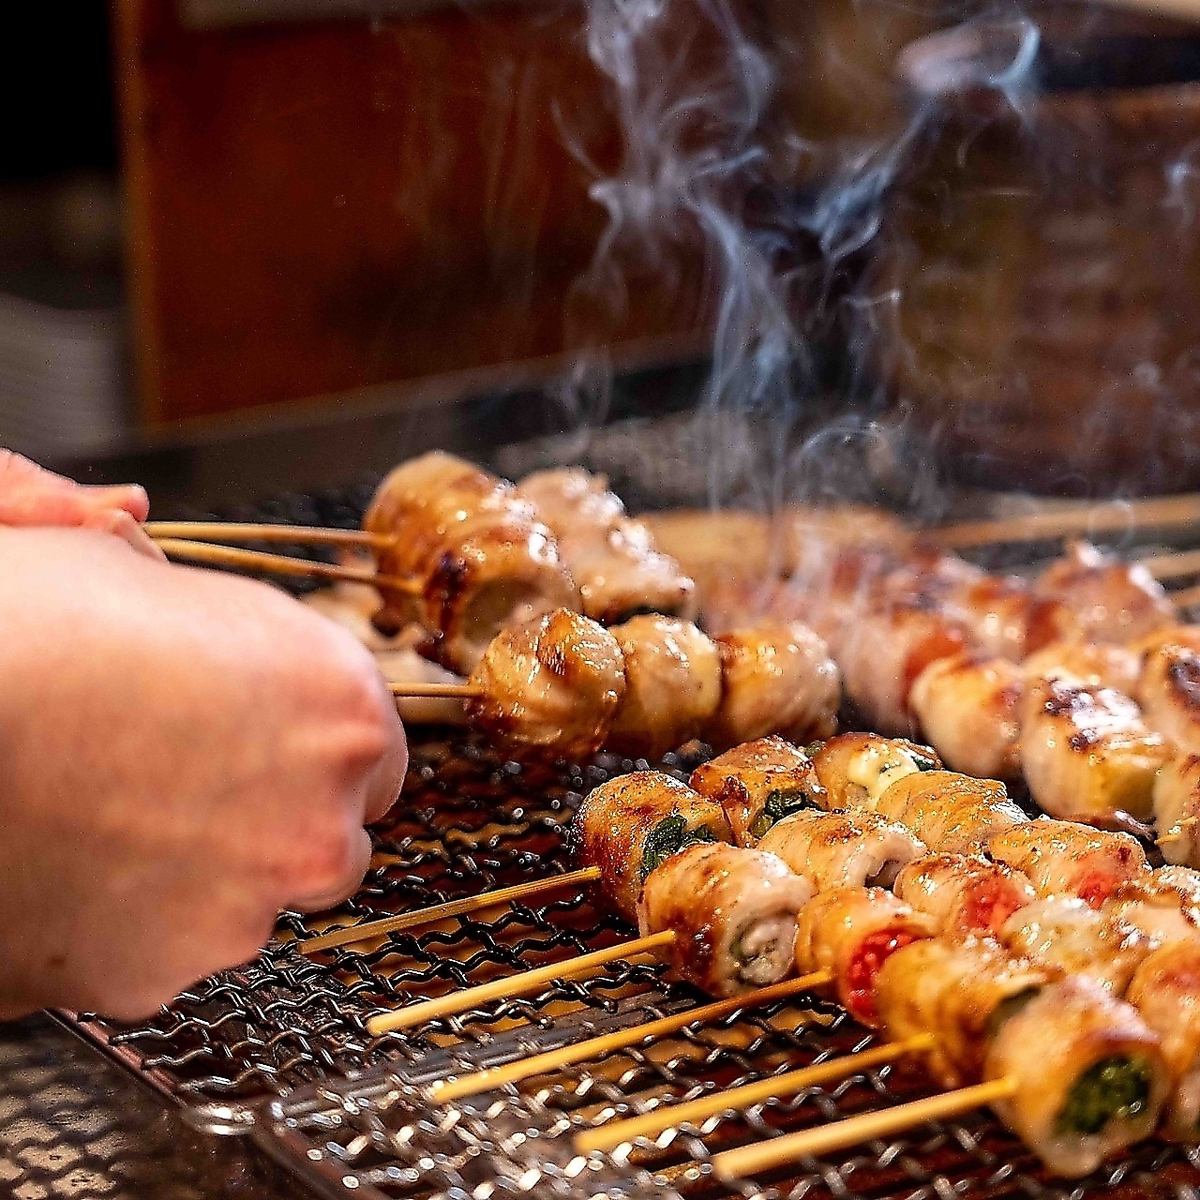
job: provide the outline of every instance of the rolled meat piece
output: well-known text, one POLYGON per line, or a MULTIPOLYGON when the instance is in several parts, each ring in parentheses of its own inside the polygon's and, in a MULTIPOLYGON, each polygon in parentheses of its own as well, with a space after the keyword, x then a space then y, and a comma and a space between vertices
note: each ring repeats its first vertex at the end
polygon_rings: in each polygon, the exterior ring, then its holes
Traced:
POLYGON ((977 579, 964 581, 951 589, 945 600, 946 606, 968 629, 972 646, 984 657, 997 657, 1016 662, 1024 658, 1027 650, 1031 613, 1036 603, 1027 582, 1017 577, 983 574, 977 579))
POLYGON ((1021 664, 1026 678, 1035 680, 1056 675, 1073 677, 1087 684, 1110 688, 1127 695, 1133 695, 1140 672, 1140 662, 1138 654, 1126 646, 1118 644, 1075 640, 1057 640, 1048 643, 1026 657, 1021 664))
POLYGON ((1166 861, 1173 864, 1200 866, 1200 755, 1181 755, 1169 758, 1160 769, 1154 783, 1152 795, 1156 841, 1166 861))
POLYGON ((987 849, 990 857, 1022 872, 1030 881, 1040 896, 1062 895, 1077 896, 1098 909, 1122 884, 1147 875, 1149 870, 1144 851, 1136 839, 1125 833, 1104 831, 1073 823, 1042 817, 996 833, 989 840, 987 849))
POLYGON ((891 955, 877 974, 876 995, 880 1018, 890 1038, 898 1040, 926 1033, 935 1040, 929 1054, 930 1065, 940 1085, 951 1089, 980 1079, 988 1042, 997 1029, 1058 976, 1058 972, 1012 955, 989 938, 940 937, 915 942, 891 955))
POLYGON ((872 812, 838 813, 810 810, 792 814, 772 826, 757 845, 759 849, 777 855, 795 872, 811 880, 818 891, 847 886, 891 886, 902 866, 925 854, 925 846, 903 826, 885 820, 872 812))
POLYGON ((688 782, 693 789, 721 806, 729 823, 735 844, 753 847, 775 823, 791 813, 810 807, 827 808, 827 799, 808 755, 778 736, 769 736, 735 747, 696 768, 688 782))
POLYGON ((601 872, 599 891, 614 910, 632 921, 636 919, 637 904, 644 882, 651 872, 672 856, 696 843, 729 842, 731 834, 720 807, 668 775, 650 770, 619 776, 593 789, 580 806, 571 823, 572 840, 579 866, 596 866, 601 872))
POLYGON ((1166 866, 1146 873, 1116 888, 1105 903, 1104 911, 1112 913, 1139 929, 1156 947, 1178 941, 1200 941, 1200 873, 1181 866, 1166 866))
POLYGON ((950 771, 928 771, 902 778, 884 791, 875 809, 882 815, 901 823, 936 853, 976 854, 984 851, 993 834, 1028 822, 1026 815, 1008 799, 1004 784, 994 780, 981 780, 950 771))
POLYGON ((1200 650, 1175 642, 1165 642, 1144 655, 1141 674, 1134 695, 1141 706, 1144 722, 1184 755, 1200 754, 1200 650))
POLYGON ((722 677, 720 657, 714 643, 691 622, 658 615, 642 615, 610 629, 624 657, 625 692, 611 727, 609 743, 615 751, 654 758, 697 737, 709 722, 721 701, 722 677))
POLYGON ((877 1024, 875 985, 879 970, 891 955, 912 942, 935 935, 936 927, 931 918, 912 909, 883 888, 844 887, 818 893, 800 912, 796 944, 796 962, 801 973, 827 969, 833 976, 839 1001, 854 1018, 867 1025, 877 1024))
POLYGON ((669 930, 676 934, 667 956, 676 973, 717 998, 778 982, 793 973, 797 915, 814 893, 812 883, 790 871, 776 856, 751 849, 721 844, 692 845, 669 858, 647 876, 638 909, 638 926, 643 935, 669 930))
POLYGON ((1067 553, 1044 570, 1035 583, 1037 596, 1062 603, 1063 607, 1058 611, 1059 637, 1127 644, 1175 622, 1175 609, 1163 587, 1143 567, 1103 553, 1088 542, 1076 542, 1069 547, 1067 553))
POLYGON ((1036 894, 1030 882, 1019 872, 1001 863, 990 862, 980 856, 942 853, 917 858, 903 867, 896 878, 893 889, 898 898, 931 917, 943 935, 995 934, 1013 913, 1034 901, 1036 894))
POLYGON ((1060 971, 1065 975, 1077 975, 1092 979, 1113 995, 1122 996, 1135 970, 1152 948, 1152 943, 1140 930, 1112 911, 1095 909, 1076 897, 1058 896, 1043 898, 1013 914, 1000 930, 999 939, 1011 952, 1060 971))
POLYGON ((886 738, 872 733, 847 733, 831 738, 812 751, 813 767, 828 796, 826 807, 834 809, 874 809, 890 785, 905 776, 941 769, 941 759, 931 748, 903 739, 886 738))
POLYGON ((509 628, 495 637, 469 681, 479 693, 466 700, 466 713, 477 726, 505 743, 556 751, 567 756, 588 756, 602 745, 625 692, 624 660, 618 643, 609 631, 578 613, 563 608, 509 628))
POLYGON ((1171 1084, 1160 1040, 1133 1007, 1111 996, 1091 980, 1069 977, 1046 986, 1019 1011, 1001 1024, 988 1049, 984 1077, 1009 1080, 1014 1093, 993 1105, 1000 1116, 1054 1174, 1077 1178, 1095 1170, 1101 1162, 1153 1133, 1171 1084))
POLYGON ((704 736, 714 747, 723 748, 776 733, 798 744, 830 735, 836 727, 836 715, 840 698, 840 675, 822 638, 800 622, 781 622, 731 630, 715 638, 722 665, 722 700, 704 736))
POLYGON ((1174 942, 1156 949, 1143 960, 1134 974, 1125 999, 1138 1010, 1148 1026, 1160 1039, 1172 1085, 1164 1130, 1173 1138, 1194 1144, 1200 1136, 1200 941, 1174 942))
POLYGON ((1035 803, 1052 816, 1098 824, 1147 821, 1152 817, 1154 776, 1167 759, 1168 750, 1161 736, 1150 731, 1142 720, 1136 703, 1121 693, 1062 675, 1028 681, 1021 712, 1020 755, 1027 784, 1035 803))
POLYGON ((415 620, 431 632, 436 656, 442 665, 463 675, 472 671, 495 634, 509 624, 527 620, 559 606, 579 609, 579 593, 560 557, 557 543, 530 503, 518 497, 512 485, 454 456, 434 452, 397 467, 379 487, 363 521, 367 531, 391 535, 392 544, 376 553, 379 573, 411 580, 416 590, 382 585, 383 606, 373 620, 383 632, 394 632, 415 620))
POLYGON ((910 703, 923 736, 936 745, 945 764, 953 770, 984 778, 1019 779, 1021 767, 1018 749, 1020 730, 1018 712, 1023 689, 1023 676, 1020 666, 1004 658, 984 658, 969 652, 935 660, 918 675, 911 690, 910 703))
POLYGON ((557 539, 564 562, 578 586, 584 614, 604 624, 615 624, 641 613, 658 613, 690 620, 697 614, 696 585, 675 560, 657 549, 648 526, 629 517, 620 498, 608 488, 607 477, 576 468, 536 471, 520 481, 517 491, 532 502, 557 539))

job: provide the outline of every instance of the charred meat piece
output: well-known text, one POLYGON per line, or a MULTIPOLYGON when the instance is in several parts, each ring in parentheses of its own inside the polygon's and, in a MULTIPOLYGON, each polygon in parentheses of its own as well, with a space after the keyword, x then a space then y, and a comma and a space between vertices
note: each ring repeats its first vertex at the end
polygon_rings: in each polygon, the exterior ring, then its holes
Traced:
POLYGON ((646 878, 672 856, 696 843, 728 842, 731 836, 720 807, 671 777, 658 772, 644 771, 619 776, 593 789, 584 800, 572 821, 572 837, 580 866, 595 866, 601 871, 600 890, 614 910, 631 920, 636 918, 637 904, 646 878))
POLYGON ((833 809, 875 808, 880 798, 893 783, 906 776, 941 769, 942 761, 931 748, 903 739, 886 738, 872 733, 846 733, 832 738, 815 748, 812 755, 813 767, 828 796, 826 807, 833 809))
POLYGON ((910 703, 923 735, 938 747, 940 755, 950 769, 985 778, 1012 779, 1020 776, 1018 745, 1020 729, 1018 712, 1023 688, 1021 668, 1003 658, 982 658, 970 653, 936 660, 921 672, 912 686, 910 703))
POLYGON ((759 843, 759 849, 777 855, 795 872, 811 880, 818 891, 847 886, 891 886, 902 867, 925 853, 925 847, 905 827, 885 820, 872 812, 838 813, 810 810, 792 814, 772 826, 759 843))
POLYGON ((1157 842, 1167 863, 1200 866, 1200 755, 1171 757, 1160 769, 1153 786, 1153 811, 1157 842))
POLYGON ((942 853, 917 858, 903 868, 895 880, 894 891, 898 898, 930 916, 943 934, 995 934, 1010 916, 1037 898, 1033 887, 1023 875, 1003 864, 990 862, 980 856, 942 853))
POLYGON ((1185 755, 1200 754, 1200 651, 1175 642, 1165 642, 1145 655, 1135 695, 1142 708, 1142 715, 1147 725, 1165 738, 1172 746, 1185 755))
POLYGON ((615 637, 601 626, 575 612, 561 609, 509 628, 494 638, 469 682, 480 692, 465 703, 470 720, 503 742, 528 747, 552 748, 566 755, 587 756, 603 744, 625 691, 624 660, 615 637))
POLYGON ((610 746, 619 752, 656 758, 698 736, 709 722, 721 701, 722 679, 720 656, 714 643, 691 622, 657 615, 642 615, 610 629, 624 657, 626 689, 611 729, 610 746))
POLYGON ((1010 951, 1068 975, 1077 975, 1093 979, 1113 995, 1122 996, 1136 968, 1152 948, 1151 941, 1134 926, 1112 911, 1095 909, 1076 897, 1058 896, 1041 899, 1012 915, 1000 931, 999 938, 1010 951))
POLYGON ((1112 997, 1093 981, 1072 977, 1048 985, 998 1028, 987 1054, 985 1078, 1011 1080, 1013 1095, 996 1103, 996 1112, 1053 1173, 1075 1178, 1092 1172, 1107 1158, 1153 1133, 1171 1084, 1159 1037, 1150 1029, 1134 1007, 1112 997))
POLYGON ((1149 870, 1144 851, 1136 839, 1128 834, 1098 830, 1074 823, 1043 817, 996 833, 988 842, 988 853, 994 859, 1022 872, 1041 896, 1062 895, 1077 896, 1097 909, 1123 884, 1147 875, 1149 870))
POLYGON ((892 954, 915 941, 935 935, 934 921, 912 909, 883 888, 843 887, 819 893, 801 910, 796 943, 796 963, 801 973, 826 969, 832 974, 838 998, 850 1014, 866 1025, 877 1023, 875 988, 878 971, 892 954))
POLYGON ((607 478, 576 468, 537 471, 521 480, 517 491, 536 505, 539 515, 555 534, 564 561, 579 588, 584 614, 605 624, 620 622, 635 614, 651 612, 691 619, 697 612, 696 586, 673 559, 657 550, 648 526, 629 517, 622 502, 608 487, 607 478))
POLYGON ((778 821, 792 813, 811 807, 827 808, 827 799, 808 755, 778 736, 771 736, 739 745, 694 770, 689 782, 694 790, 721 805, 737 845, 752 846, 778 821))
POLYGON ((1144 874, 1119 886, 1105 903, 1104 909, 1139 929, 1156 947, 1178 941, 1200 940, 1200 874, 1185 867, 1167 866, 1144 874))
POLYGON ((982 780, 948 771, 929 771, 904 777, 892 785, 882 794, 876 808, 881 815, 901 823, 936 853, 974 854, 983 852, 993 834, 1029 822, 1024 813, 1008 799, 1004 784, 994 780, 982 780))
POLYGON ((1036 804, 1052 816, 1101 824, 1148 820, 1152 816, 1154 775, 1167 759, 1167 749, 1161 737, 1147 729, 1134 702, 1119 692, 1067 677, 1053 676, 1028 682, 1022 709, 1020 751, 1026 781, 1036 804))
POLYGON ((643 935, 669 930, 675 933, 668 960, 679 975, 713 995, 723 997, 778 982, 792 973, 798 913, 813 895, 812 883, 792 873, 777 857, 760 851, 721 844, 693 845, 666 860, 648 875, 638 907, 639 928, 643 935))
POLYGON ((722 664, 722 699, 704 737, 716 747, 723 748, 775 733, 799 743, 830 735, 836 726, 836 715, 840 697, 840 675, 822 639, 802 623, 766 623, 759 626, 728 631, 715 638, 722 664))

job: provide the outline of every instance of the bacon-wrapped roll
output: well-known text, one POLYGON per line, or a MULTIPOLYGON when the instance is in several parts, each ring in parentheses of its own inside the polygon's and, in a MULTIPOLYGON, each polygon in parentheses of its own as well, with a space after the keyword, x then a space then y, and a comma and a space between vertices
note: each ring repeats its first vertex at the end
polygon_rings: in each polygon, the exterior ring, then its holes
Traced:
POLYGON ((1070 822, 1041 817, 996 833, 989 840, 988 853, 994 859, 1022 872, 1040 895, 1064 894, 1079 897, 1094 907, 1100 907, 1120 885, 1148 874, 1149 870, 1144 851, 1136 839, 1125 833, 1103 831, 1070 822))
POLYGON ((1185 867, 1168 866, 1144 874, 1116 888, 1106 902, 1104 908, 1138 929, 1156 946, 1179 941, 1200 941, 1200 874, 1185 867))
POLYGON ((698 736, 713 716, 722 698, 722 675, 720 658, 715 644, 691 622, 658 615, 642 615, 610 629, 624 657, 625 693, 612 725, 609 742, 613 749, 625 753, 657 757, 698 736))
POLYGON ((778 982, 793 972, 798 913, 813 895, 813 884, 792 872, 775 856, 755 850, 721 844, 693 845, 666 860, 648 875, 638 907, 639 929, 643 935, 669 930, 676 934, 667 956, 676 973, 714 996, 722 997, 778 982))
POLYGON ((466 710, 473 723, 506 742, 533 747, 552 747, 566 755, 585 756, 595 751, 604 741, 626 689, 623 655, 613 634, 577 612, 561 609, 507 629, 494 638, 469 681, 479 691, 466 701, 466 710))
POLYGON ((1187 755, 1200 754, 1200 650, 1168 640, 1144 655, 1141 674, 1134 694, 1141 706, 1145 722, 1178 750, 1187 755))
POLYGON ((995 1105, 996 1111, 1054 1173, 1075 1178, 1092 1172, 1109 1156, 1152 1134, 1171 1083, 1159 1040, 1133 1007, 1111 996, 1093 981, 1072 977, 1048 985, 999 1027, 987 1054, 985 1077, 1010 1080, 1014 1093, 995 1105))
POLYGON ((1035 680, 1055 676, 1070 676, 1090 685, 1106 687, 1128 695, 1133 695, 1140 672, 1139 656, 1127 646, 1117 644, 1074 640, 1058 640, 1048 643, 1026 657, 1021 665, 1026 678, 1035 680))
POLYGON ((769 736, 736 747, 696 768, 688 782, 694 790, 721 805, 737 845, 754 846, 775 823, 791 813, 810 807, 827 808, 827 798, 807 754, 777 736, 769 736))
POLYGON ((1157 843, 1167 863, 1200 866, 1200 754, 1169 758, 1160 769, 1153 786, 1153 809, 1157 843))
POLYGON ((1012 952, 1070 975, 1078 975, 1093 979, 1113 995, 1122 996, 1136 968, 1153 947, 1150 940, 1135 927, 1113 912, 1096 910, 1077 897, 1057 896, 1043 898, 1013 914, 1000 931, 999 939, 1012 952))
POLYGON ((815 749, 812 756, 813 767, 828 796, 826 807, 833 809, 875 809, 880 798, 892 784, 908 775, 937 770, 943 765, 933 749, 904 739, 887 738, 871 733, 846 733, 829 739, 815 749))
POLYGON ((1200 941, 1191 940, 1162 946, 1147 956, 1135 972, 1126 997, 1160 1039, 1172 1082, 1166 1125, 1167 1133, 1180 1140, 1195 1144, 1200 1130, 1200 941))
POLYGON ((929 771, 914 775, 909 775, 893 784, 880 797, 876 809, 881 815, 905 825, 935 853, 975 854, 984 850, 993 834, 1028 822, 1026 815, 1008 799, 1004 784, 994 780, 982 780, 947 771, 929 771))
POLYGON ((997 1028, 1036 995, 1039 990, 1058 977, 1057 972, 1011 955, 991 939, 940 937, 915 942, 891 955, 879 971, 876 988, 878 1011, 890 1038, 899 1040, 926 1033, 934 1039, 928 1056, 934 1075, 943 1086, 951 1088, 979 1080, 988 1041, 997 1028))
POLYGON ((643 523, 630 519, 621 500, 608 487, 606 477, 576 468, 541 470, 522 479, 517 491, 534 503, 540 516, 555 534, 564 562, 578 585, 584 614, 607 625, 620 622, 636 614, 649 612, 691 619, 697 613, 695 582, 684 573, 676 561, 656 549, 649 529, 643 523))
POLYGON ((1147 729, 1134 702, 1116 691, 1065 677, 1053 676, 1028 682, 1022 707, 1020 751, 1026 782, 1037 805, 1052 816, 1094 823, 1109 823, 1130 817, 1141 822, 1151 818, 1154 775, 1168 758, 1163 738, 1147 729))
POLYGON ((923 735, 936 745, 946 764, 953 770, 984 778, 1012 779, 1020 776, 1018 710, 1023 688, 1023 677, 1020 666, 1003 658, 986 658, 967 653, 935 660, 920 673, 912 686, 910 703, 923 735))
POLYGON ((839 813, 811 810, 792 814, 772 826, 758 844, 760 849, 777 855, 794 871, 809 878, 819 891, 846 886, 891 886, 902 867, 925 853, 925 846, 903 826, 885 820, 873 812, 839 813))
POLYGON ((907 864, 898 874, 893 889, 898 898, 930 916, 943 934, 995 934, 1012 914, 1037 898, 1032 885, 1021 873, 1003 864, 990 862, 980 856, 943 853, 923 856, 907 864))
POLYGON ((1174 622, 1175 610, 1166 592, 1145 568, 1105 554, 1089 543, 1079 542, 1071 545, 1065 555, 1046 568, 1036 581, 1035 590, 1038 595, 1062 604, 1057 611, 1058 636, 1083 640, 1124 643, 1146 636, 1174 622))
POLYGON ((376 554, 380 575, 401 577, 415 584, 418 592, 382 586, 383 606, 374 621, 384 632, 395 632, 415 619, 434 635, 434 649, 444 666, 463 674, 472 670, 496 633, 509 624, 526 620, 559 606, 579 608, 579 594, 559 555, 556 541, 528 502, 519 498, 512 485, 452 456, 434 452, 398 467, 382 482, 363 521, 367 531, 390 535, 394 541, 376 554))
POLYGON ((731 836, 720 807, 670 776, 658 772, 642 771, 617 777, 589 792, 572 821, 572 836, 580 866, 595 866, 601 871, 600 890, 614 910, 633 921, 643 884, 652 871, 673 855, 696 843, 728 842, 731 836))
POLYGON ((841 678, 823 640, 807 626, 797 622, 768 623, 723 633, 715 639, 722 663, 723 690, 720 704, 704 736, 716 747, 726 747, 775 733, 797 743, 827 736, 835 730, 841 678))
POLYGON ((832 974, 839 1000, 852 1016, 870 1026, 877 1022, 875 985, 879 970, 891 954, 917 940, 935 935, 935 924, 928 916, 916 912, 883 888, 844 887, 818 893, 800 912, 796 945, 796 963, 802 973, 826 969, 832 974))

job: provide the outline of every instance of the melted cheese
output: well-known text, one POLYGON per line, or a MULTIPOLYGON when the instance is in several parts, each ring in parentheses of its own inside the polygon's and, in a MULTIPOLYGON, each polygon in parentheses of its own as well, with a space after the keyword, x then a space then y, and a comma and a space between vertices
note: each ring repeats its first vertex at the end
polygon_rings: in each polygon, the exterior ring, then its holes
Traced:
POLYGON ((896 781, 921 770, 909 752, 896 746, 876 743, 868 746, 850 759, 847 769, 847 781, 864 788, 867 794, 867 803, 873 808, 884 792, 896 781))

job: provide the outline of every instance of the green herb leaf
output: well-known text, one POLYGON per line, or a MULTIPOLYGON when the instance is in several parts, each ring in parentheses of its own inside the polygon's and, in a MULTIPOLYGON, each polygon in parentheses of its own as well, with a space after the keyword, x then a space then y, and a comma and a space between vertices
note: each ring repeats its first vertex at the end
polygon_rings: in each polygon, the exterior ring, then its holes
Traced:
POLYGON ((662 819, 649 833, 644 844, 640 874, 643 881, 655 869, 669 858, 694 844, 714 843, 719 840, 715 832, 706 826, 689 829, 685 817, 677 813, 662 819))
POLYGON ((804 789, 776 789, 769 793, 762 808, 750 826, 750 834, 756 838, 762 838, 773 825, 785 817, 808 808, 815 807, 811 798, 804 789))
POLYGON ((1145 1059, 1122 1055, 1114 1055, 1096 1062, 1076 1081, 1056 1121, 1056 1130, 1060 1133, 1090 1135, 1098 1133, 1114 1120, 1126 1120, 1137 1116, 1144 1111, 1149 1099, 1152 1076, 1151 1067, 1145 1059))

